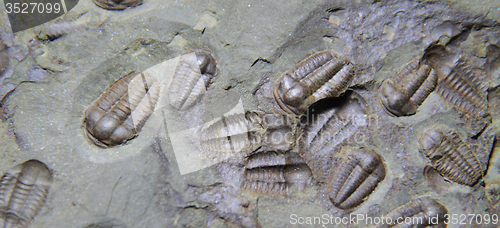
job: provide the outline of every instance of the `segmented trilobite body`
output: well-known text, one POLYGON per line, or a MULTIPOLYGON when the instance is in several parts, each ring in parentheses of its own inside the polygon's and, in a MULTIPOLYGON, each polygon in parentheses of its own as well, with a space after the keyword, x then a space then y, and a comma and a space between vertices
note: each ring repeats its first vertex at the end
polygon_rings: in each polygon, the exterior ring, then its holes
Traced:
POLYGON ((417 58, 409 63, 390 79, 383 82, 379 90, 379 101, 382 105, 385 111, 390 115, 401 116, 411 115, 415 113, 420 105, 435 88, 438 80, 438 76, 434 70, 429 66, 420 62, 417 58))
POLYGON ((486 93, 485 86, 481 81, 484 77, 481 70, 470 67, 466 61, 460 60, 450 73, 440 80, 437 90, 438 94, 446 101, 452 105, 455 109, 464 114, 477 118, 483 117, 487 114, 488 106, 485 91, 486 93))
POLYGON ((349 86, 354 78, 354 65, 347 59, 337 55, 331 51, 323 51, 310 56, 282 75, 278 82, 274 91, 274 95, 276 100, 282 109, 289 113, 298 115, 304 112, 312 104, 322 99, 329 97, 336 97, 342 94, 349 86))
POLYGON ((143 0, 94 0, 94 3, 98 6, 105 9, 112 10, 121 10, 125 9, 129 7, 134 7, 140 5, 145 1, 143 0))
POLYGON ((298 155, 291 152, 286 153, 272 152, 262 152, 254 154, 249 157, 246 165, 244 179, 242 183, 242 189, 256 193, 268 195, 284 195, 288 194, 291 187, 297 187, 301 192, 310 181, 312 177, 311 171, 298 155))
POLYGON ((52 176, 46 165, 39 161, 35 160, 30 160, 22 164, 15 166, 6 172, 0 181, 0 227, 6 228, 21 227, 27 227, 45 203, 49 188, 52 180, 52 176))
POLYGON ((422 197, 413 200, 395 209, 386 215, 386 222, 393 221, 389 224, 378 225, 377 228, 394 227, 426 227, 443 228, 448 226, 444 222, 446 221, 445 216, 448 212, 445 206, 444 206, 434 199, 429 197, 422 197), (437 225, 433 223, 438 222, 437 225), (433 219, 437 217, 437 220, 433 219))
POLYGON ((243 157, 248 155, 248 154, 262 145, 263 135, 265 130, 262 124, 262 118, 260 114, 255 112, 247 112, 243 114, 236 114, 228 116, 222 116, 220 120, 214 123, 201 131, 200 142, 203 149, 208 152, 211 156, 223 158, 236 157, 243 157))
POLYGON ((328 105, 309 114, 305 120, 300 121, 305 123, 300 130, 298 142, 300 155, 313 172, 315 179, 322 182, 328 181, 332 173, 334 163, 333 156, 340 151, 341 146, 351 143, 362 143, 367 135, 368 121, 368 107, 363 97, 353 91, 348 91, 343 99, 339 101, 324 102, 328 105))
POLYGON ((215 59, 210 53, 203 51, 196 51, 181 56, 168 90, 168 96, 170 104, 175 108, 179 110, 185 110, 194 105, 198 101, 200 97, 206 90, 212 78, 216 76, 217 72, 215 59))
POLYGON ((348 154, 347 157, 342 158, 341 163, 336 168, 334 173, 331 177, 328 187, 329 196, 333 204, 337 207, 343 209, 351 209, 361 204, 373 191, 376 187, 385 177, 386 171, 382 160, 379 154, 372 150, 366 149, 356 149, 348 154))
POLYGON ((94 104, 85 111, 85 132, 89 139, 93 141, 95 145, 105 148, 111 146, 121 144, 135 137, 152 113, 157 102, 160 87, 157 81, 153 78, 143 73, 131 73, 118 81, 105 92, 101 96, 94 104))
POLYGON ((418 147, 421 153, 425 155, 431 161, 431 165, 442 175, 446 178, 457 183, 471 186, 475 184, 482 176, 483 171, 480 162, 473 151, 463 142, 455 131, 450 131, 444 132, 438 128, 432 128, 424 132, 419 141, 418 147))

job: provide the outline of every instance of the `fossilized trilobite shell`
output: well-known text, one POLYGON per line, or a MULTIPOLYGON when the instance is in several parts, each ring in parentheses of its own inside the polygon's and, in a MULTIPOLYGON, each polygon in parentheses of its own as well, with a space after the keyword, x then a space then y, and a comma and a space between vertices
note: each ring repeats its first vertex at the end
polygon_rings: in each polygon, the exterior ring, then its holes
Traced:
POLYGON ((386 223, 393 222, 389 224, 382 224, 377 226, 377 228, 398 227, 424 227, 443 228, 448 226, 444 222, 446 221, 445 214, 449 213, 448 212, 445 206, 444 206, 434 199, 429 197, 421 197, 411 201, 406 204, 399 207, 395 209, 386 215, 386 223), (431 220, 431 218, 436 218, 436 216, 438 220, 431 220), (438 222, 438 225, 433 223, 438 222), (401 223, 396 223, 399 221, 401 223), (428 222, 432 221, 432 223, 428 222))
POLYGON ((379 154, 372 150, 366 149, 357 149, 352 151, 345 157, 342 160, 335 170, 328 187, 329 196, 333 204, 337 207, 343 209, 350 209, 359 205, 373 192, 376 187, 385 177, 386 171, 382 160, 379 154))
POLYGON ((464 114, 477 118, 482 118, 487 114, 488 106, 484 86, 480 80, 483 78, 481 70, 469 67, 466 61, 459 61, 458 63, 449 74, 439 81, 439 85, 437 87, 437 91, 440 96, 454 107, 458 111, 464 114))
POLYGON ((312 177, 311 171, 298 155, 295 153, 290 152, 286 153, 276 152, 261 152, 256 154, 251 155, 248 159, 245 172, 244 179, 241 186, 244 190, 260 194, 269 195, 287 195, 292 187, 296 187, 301 192, 305 187, 311 181, 312 177))
POLYGON ((415 113, 420 105, 435 88, 438 80, 438 77, 435 71, 428 65, 419 63, 418 58, 409 63, 390 79, 383 82, 379 89, 379 93, 378 98, 384 109, 389 115, 402 116, 411 115, 415 113))
POLYGON ((85 111, 85 132, 88 137, 96 145, 105 148, 124 143, 136 136, 154 110, 158 97, 160 87, 157 81, 153 78, 143 73, 131 73, 118 81, 113 85, 104 93, 100 97, 94 104, 85 111))
POLYGON ((289 113, 298 115, 304 112, 312 104, 322 99, 329 97, 336 97, 343 93, 349 86, 354 78, 354 65, 347 59, 337 55, 331 51, 323 51, 310 56, 296 65, 291 69, 285 72, 278 81, 274 93, 275 99, 282 109, 289 113))
POLYGON ((212 78, 216 76, 217 72, 215 59, 210 53, 203 51, 196 51, 181 56, 168 90, 168 98, 171 105, 178 110, 186 110, 197 102, 200 97, 206 90, 212 78))
POLYGON ((263 134, 265 130, 262 124, 262 119, 261 115, 255 112, 247 112, 243 114, 236 114, 228 116, 224 116, 218 121, 206 128, 202 129, 200 140, 201 145, 203 150, 207 151, 211 156, 221 158, 228 158, 233 156, 240 157, 248 155, 251 152, 262 145, 263 134))
POLYGON ((45 203, 52 180, 52 175, 44 163, 36 160, 29 160, 22 164, 16 166, 10 169, 5 173, 0 181, 0 227, 6 228, 23 227, 27 227, 32 220, 40 210, 45 203))
POLYGON ((455 131, 450 131, 444 132, 438 128, 435 127, 428 130, 423 133, 419 141, 418 147, 420 152, 426 156, 431 162, 431 164, 441 175, 450 180, 460 184, 472 186, 481 178, 483 173, 480 162, 473 151, 463 142, 455 131))
POLYGON ((102 8, 110 10, 121 10, 125 9, 129 7, 134 7, 140 5, 145 1, 143 0, 93 0, 96 5, 102 8))
POLYGON ((335 154, 339 152, 341 147, 347 144, 356 143, 361 143, 367 140, 369 118, 368 120, 369 109, 363 97, 353 91, 347 91, 345 95, 330 101, 324 100, 325 106, 320 101, 321 107, 316 107, 314 111, 311 111, 307 117, 301 119, 301 127, 298 142, 300 155, 313 172, 315 179, 322 182, 329 181, 334 167, 331 165, 336 162, 332 160, 335 154))

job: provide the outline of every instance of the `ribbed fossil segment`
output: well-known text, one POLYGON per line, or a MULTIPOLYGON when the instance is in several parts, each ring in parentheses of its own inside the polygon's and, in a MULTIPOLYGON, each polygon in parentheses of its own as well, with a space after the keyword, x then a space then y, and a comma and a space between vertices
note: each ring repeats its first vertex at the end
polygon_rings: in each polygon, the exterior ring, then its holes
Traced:
POLYGON ((464 114, 477 118, 482 118, 487 114, 488 106, 486 95, 485 85, 481 81, 484 77, 481 70, 469 67, 466 61, 460 60, 449 74, 440 80, 437 90, 438 94, 446 101, 452 105, 455 109, 464 114))
POLYGON ((431 128, 423 133, 419 141, 418 147, 420 152, 430 159, 432 165, 441 175, 450 180, 465 185, 473 186, 482 176, 483 170, 480 162, 473 151, 463 142, 455 131, 447 131, 445 132, 438 128, 431 128))
POLYGON ((444 206, 434 199, 429 197, 422 197, 413 200, 404 205, 401 206, 388 213, 385 217, 386 224, 381 224, 377 226, 377 228, 400 227, 424 227, 443 228, 448 226, 443 222, 447 221, 445 216, 448 212, 445 206, 444 206))
POLYGON ((210 53, 203 51, 196 51, 181 56, 168 90, 168 98, 171 105, 178 110, 185 110, 194 105, 205 92, 212 78, 216 76, 217 72, 215 59, 210 53))
POLYGON ((121 10, 125 9, 129 7, 134 7, 140 5, 145 1, 143 0, 93 0, 96 5, 102 8, 110 10, 121 10))
POLYGON ((342 156, 340 165, 337 166, 328 186, 329 197, 335 206, 342 209, 350 209, 358 206, 372 193, 377 186, 385 177, 386 173, 384 164, 379 154, 372 150, 362 148, 354 150, 342 156))
POLYGON ((312 178, 311 171, 298 155, 295 153, 290 152, 286 153, 276 152, 260 152, 249 157, 245 168, 246 168, 243 182, 242 183, 242 189, 251 192, 267 195, 285 195, 289 194, 291 188, 294 187, 301 191, 308 185, 312 178))
POLYGON ((415 114, 418 108, 432 91, 435 89, 438 79, 436 72, 429 66, 420 62, 417 58, 409 63, 390 79, 383 82, 379 90, 379 101, 382 105, 384 109, 388 114, 396 116, 405 116, 415 114))
POLYGON ((361 143, 367 140, 369 117, 369 109, 363 97, 353 91, 347 91, 344 96, 333 101, 325 102, 326 104, 316 108, 305 118, 301 119, 302 126, 298 141, 300 155, 313 172, 315 179, 322 182, 328 182, 333 171, 334 155, 340 151, 341 146, 352 143, 361 143))
POLYGON ((44 163, 36 160, 29 160, 22 164, 16 166, 10 169, 5 173, 0 181, 0 227, 4 228, 27 227, 45 203, 52 180, 52 175, 44 163))
POLYGON ((131 73, 118 81, 105 92, 101 96, 94 104, 85 111, 85 132, 89 139, 93 141, 95 145, 105 148, 123 143, 137 136, 140 131, 153 111, 157 102, 160 88, 159 83, 153 78, 143 73, 131 73))
POLYGON ((255 112, 247 112, 243 114, 236 114, 228 116, 224 116, 218 121, 201 131, 200 142, 203 150, 207 151, 211 157, 219 158, 223 159, 231 157, 243 157, 262 145, 263 135, 265 130, 262 124, 262 119, 261 115, 255 112))
POLYGON ((283 74, 277 83, 274 93, 275 98, 282 109, 289 113, 298 115, 306 111, 310 105, 322 99, 329 97, 336 97, 344 93, 353 80, 355 70, 353 64, 347 59, 337 55, 331 51, 323 51, 310 56, 299 63, 294 67, 283 74))

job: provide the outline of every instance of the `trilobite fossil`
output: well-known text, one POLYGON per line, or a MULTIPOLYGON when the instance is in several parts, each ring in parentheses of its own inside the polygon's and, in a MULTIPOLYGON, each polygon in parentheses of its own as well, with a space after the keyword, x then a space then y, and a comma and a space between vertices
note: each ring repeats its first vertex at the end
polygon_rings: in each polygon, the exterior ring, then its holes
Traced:
POLYGON ((312 177, 311 171, 298 155, 295 153, 289 152, 285 153, 269 151, 271 152, 261 152, 250 156, 245 167, 246 168, 243 182, 242 183, 242 189, 256 193, 268 195, 286 195, 290 192, 290 188, 295 187, 301 192, 305 187, 311 181, 312 177))
POLYGON ((36 160, 29 160, 10 169, 5 173, 0 181, 0 227, 8 228, 21 227, 27 227, 40 210, 45 203, 52 180, 52 175, 44 163, 36 160))
POLYGON ((438 127, 434 127, 424 132, 419 140, 418 147, 420 152, 426 156, 431 161, 431 165, 444 177, 459 184, 473 186, 482 176, 483 170, 480 162, 473 151, 462 141, 456 132, 452 130, 448 131, 443 131, 438 127))
POLYGON ((149 117, 153 112, 158 99, 160 84, 153 78, 143 73, 131 73, 118 81, 102 94, 94 104, 85 111, 85 118, 84 122, 86 135, 95 145, 105 148, 123 143, 137 136, 149 117))
POLYGON ((200 142, 202 148, 213 156, 223 158, 228 158, 234 156, 239 157, 248 155, 251 152, 262 145, 263 137, 265 130, 262 121, 262 116, 258 113, 250 111, 242 114, 235 114, 228 116, 222 116, 220 120, 205 128, 201 131, 200 142))
POLYGON ((129 7, 134 7, 140 5, 145 1, 143 0, 93 0, 96 5, 102 8, 110 10, 121 10, 125 9, 129 7))
POLYGON ((206 90, 212 78, 215 77, 217 73, 216 62, 214 58, 210 53, 203 51, 196 51, 181 56, 168 90, 168 96, 170 104, 175 108, 179 110, 185 110, 195 104, 195 103, 206 90))
POLYGON ((452 105, 455 109, 464 114, 477 118, 483 117, 487 114, 488 106, 484 86, 480 80, 483 78, 481 70, 470 67, 466 61, 460 60, 450 73, 440 80, 437 89, 438 94, 446 101, 452 105))
POLYGON ((391 78, 383 82, 381 86, 380 86, 378 98, 380 103, 386 112, 391 115, 398 116, 405 116, 415 114, 420 105, 435 88, 438 80, 438 74, 429 66, 420 62, 417 58, 402 68, 398 73, 391 78))
POLYGON ((444 222, 446 221, 445 216, 448 212, 445 206, 441 204, 436 200, 430 197, 421 197, 416 199, 412 200, 406 204, 399 207, 395 209, 386 215, 385 224, 381 224, 377 226, 377 228, 398 227, 424 227, 443 228, 448 226, 444 222))
POLYGON ((275 99, 282 109, 289 113, 298 115, 306 111, 310 105, 322 99, 329 97, 336 97, 342 94, 350 85, 354 78, 354 65, 347 59, 338 55, 331 51, 323 51, 312 55, 302 61, 289 70, 284 73, 278 81, 274 93, 275 99))
POLYGON ((350 209, 359 205, 373 192, 376 187, 385 177, 386 172, 384 164, 379 154, 372 150, 363 148, 356 149, 344 155, 342 155, 341 162, 336 168, 328 185, 328 190, 330 199, 335 206, 342 209, 350 209))
POLYGON ((362 143, 367 140, 369 117, 369 108, 364 98, 354 91, 349 90, 341 97, 329 100, 325 100, 321 102, 310 112, 300 120, 300 128, 298 142, 300 155, 313 172, 315 179, 321 182, 327 182, 333 171, 333 156, 340 151, 341 146, 353 143, 362 143))
POLYGON ((271 149, 285 151, 291 149, 295 144, 295 120, 286 115, 276 114, 263 114, 263 124, 266 130, 264 140, 264 144, 270 147, 271 149))

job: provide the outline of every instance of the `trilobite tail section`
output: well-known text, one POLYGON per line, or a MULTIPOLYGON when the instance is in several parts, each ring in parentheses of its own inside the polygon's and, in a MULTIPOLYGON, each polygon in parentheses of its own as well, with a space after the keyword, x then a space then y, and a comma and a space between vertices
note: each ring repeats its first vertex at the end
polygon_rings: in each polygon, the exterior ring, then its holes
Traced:
POLYGON ((341 163, 335 170, 328 187, 329 195, 332 202, 336 207, 343 209, 350 209, 358 206, 373 192, 376 187, 385 177, 386 171, 381 157, 375 151, 367 149, 358 149, 351 152, 345 157, 342 159, 341 163))
POLYGON ((15 166, 6 172, 0 181, 0 227, 10 228, 17 227, 27 227, 45 203, 52 180, 52 175, 44 163, 36 160, 30 160, 22 164, 15 166))

